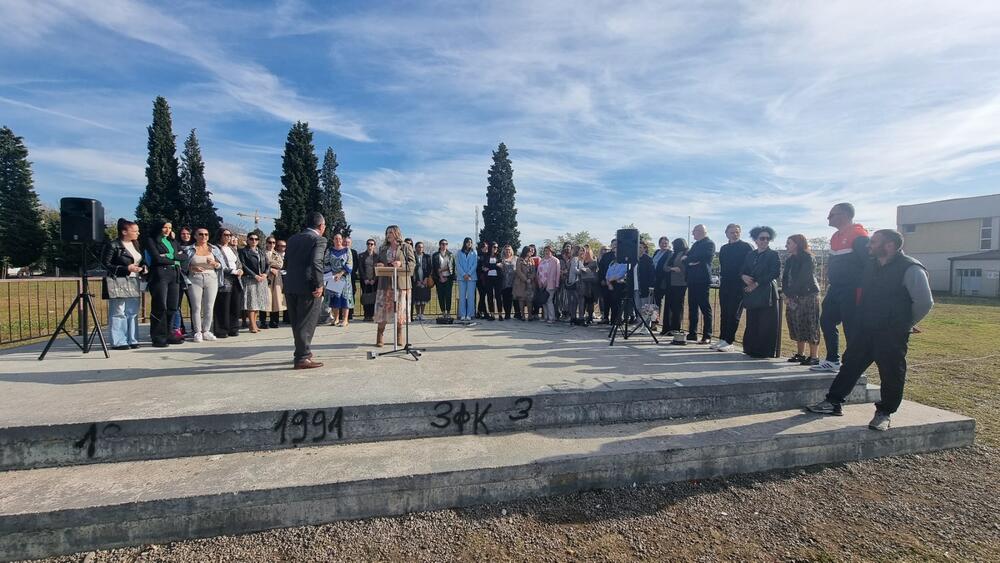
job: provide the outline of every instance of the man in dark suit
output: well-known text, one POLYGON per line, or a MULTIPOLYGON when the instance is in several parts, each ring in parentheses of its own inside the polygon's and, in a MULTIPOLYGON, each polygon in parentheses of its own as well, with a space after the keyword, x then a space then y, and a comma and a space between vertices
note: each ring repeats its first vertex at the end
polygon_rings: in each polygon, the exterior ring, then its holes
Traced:
POLYGON ((309 369, 321 367, 322 363, 313 361, 310 347, 321 308, 324 289, 324 264, 327 242, 323 235, 326 227, 323 215, 319 213, 312 213, 309 219, 309 228, 288 238, 285 256, 285 268, 284 289, 295 342, 294 369, 309 369))

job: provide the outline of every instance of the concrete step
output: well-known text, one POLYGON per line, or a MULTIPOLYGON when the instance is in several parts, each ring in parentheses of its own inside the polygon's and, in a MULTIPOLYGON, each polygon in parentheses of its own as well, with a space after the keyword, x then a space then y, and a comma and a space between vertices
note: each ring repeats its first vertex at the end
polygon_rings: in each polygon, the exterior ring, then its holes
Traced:
POLYGON ((974 420, 907 401, 893 418, 893 429, 882 434, 865 428, 873 412, 870 405, 848 406, 843 417, 823 417, 796 410, 708 419, 584 426, 502 434, 453 436, 445 438, 337 445, 326 447, 13 471, 0 474, 0 559, 35 558, 95 549, 175 540, 504 501, 591 489, 714 477, 968 446, 974 441, 974 420))
MULTIPOLYGON (((443 382, 440 391, 420 393, 425 400, 384 403, 366 402, 364 397, 348 394, 342 404, 324 404, 308 398, 280 410, 266 409, 166 417, 124 418, 39 424, 29 420, 0 421, 0 471, 104 462, 170 458, 188 456, 469 434, 484 435, 544 428, 767 412, 796 408, 822 400, 834 375, 780 371, 767 364, 756 364, 759 373, 741 372, 686 378, 652 375, 628 379, 596 376, 547 384, 542 390, 536 383, 497 397, 451 395, 463 390, 443 382)), ((864 403, 869 397, 863 377, 847 401, 864 403)))

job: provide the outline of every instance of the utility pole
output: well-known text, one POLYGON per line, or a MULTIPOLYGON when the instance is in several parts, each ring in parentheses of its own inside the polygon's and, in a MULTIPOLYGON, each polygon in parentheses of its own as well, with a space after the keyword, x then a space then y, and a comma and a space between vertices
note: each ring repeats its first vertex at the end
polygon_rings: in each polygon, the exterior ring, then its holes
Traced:
POLYGON ((480 232, 479 223, 479 209, 477 205, 475 208, 475 230, 472 239, 478 244, 479 230, 480 232))
POLYGON ((254 230, 259 230, 259 223, 261 219, 277 220, 273 217, 265 216, 259 214, 259 210, 254 210, 253 214, 249 214, 241 212, 238 212, 235 214, 243 218, 252 218, 254 222, 254 230))

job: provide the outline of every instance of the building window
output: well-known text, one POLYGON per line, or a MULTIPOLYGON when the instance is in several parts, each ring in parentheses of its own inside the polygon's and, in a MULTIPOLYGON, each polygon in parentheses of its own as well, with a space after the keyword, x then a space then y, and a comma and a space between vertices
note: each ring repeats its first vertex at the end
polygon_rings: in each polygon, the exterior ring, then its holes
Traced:
POLYGON ((981 232, 980 236, 981 240, 980 245, 980 250, 990 250, 992 246, 993 231, 992 226, 992 218, 984 218, 981 222, 981 232))
POLYGON ((916 232, 916 224, 906 224, 902 225, 903 234, 908 234, 916 232))

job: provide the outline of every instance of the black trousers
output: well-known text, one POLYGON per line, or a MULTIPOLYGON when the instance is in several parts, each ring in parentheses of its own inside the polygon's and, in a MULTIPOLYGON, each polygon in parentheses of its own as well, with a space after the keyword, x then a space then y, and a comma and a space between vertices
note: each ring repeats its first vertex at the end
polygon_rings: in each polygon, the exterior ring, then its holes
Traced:
POLYGON ((614 299, 613 290, 601 284, 600 289, 601 302, 600 304, 601 308, 602 320, 606 322, 611 321, 611 312, 614 299))
POLYGON ((452 303, 454 280, 450 280, 444 283, 438 282, 435 286, 439 303, 439 307, 442 313, 450 315, 452 307, 452 303))
POLYGON ((171 336, 173 322, 179 302, 179 271, 172 267, 157 267, 149 285, 151 297, 150 332, 151 342, 158 344, 166 344, 171 336))
MULTIPOLYGON (((373 300, 371 304, 363 304, 364 318, 366 320, 371 320, 374 316, 375 304, 373 300)), ((362 301, 365 295, 377 293, 377 284, 368 285, 362 282, 361 287, 362 301)))
POLYGON ((513 307, 513 287, 499 290, 500 295, 498 296, 504 317, 510 319, 513 307))
POLYGON ((702 322, 702 337, 706 339, 710 338, 712 334, 713 316, 711 305, 709 301, 709 283, 698 283, 694 284, 688 283, 688 309, 689 321, 688 336, 696 336, 698 331, 699 317, 699 311, 704 318, 702 322))
POLYGON ((843 403, 861 376, 873 362, 877 365, 881 383, 881 399, 875 404, 877 413, 891 414, 897 411, 902 400, 907 367, 906 358, 908 347, 909 331, 875 331, 859 330, 856 338, 852 337, 843 357, 843 363, 826 396, 827 400, 835 404, 843 403))
POLYGON ((490 277, 486 276, 478 285, 479 293, 479 302, 478 311, 482 316, 492 315, 494 311, 497 311, 497 304, 496 300, 498 276, 490 277))
POLYGON ((293 362, 297 363, 311 357, 311 344, 317 324, 318 319, 323 307, 323 297, 315 297, 310 294, 286 294, 286 300, 292 327, 294 346, 293 362))
POLYGON ((683 314, 685 298, 687 286, 671 286, 667 293, 667 306, 664 314, 664 318, 669 320, 669 326, 668 331, 681 331, 681 321, 683 314))
POLYGON ((744 286, 741 280, 735 281, 723 281, 719 291, 720 321, 721 326, 719 339, 733 344, 739 326, 741 310, 741 304, 744 293, 744 286))
POLYGON ((843 325, 845 340, 849 341, 856 311, 857 289, 849 287, 830 285, 823 300, 820 318, 820 324, 826 349, 826 360, 833 362, 840 361, 838 323, 843 325))
POLYGON ((232 290, 228 292, 218 292, 214 307, 214 314, 213 331, 216 336, 231 335, 237 334, 239 330, 243 293, 242 289, 238 281, 233 281, 232 286, 232 290))

